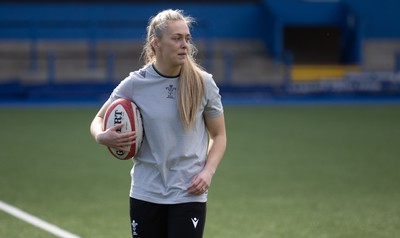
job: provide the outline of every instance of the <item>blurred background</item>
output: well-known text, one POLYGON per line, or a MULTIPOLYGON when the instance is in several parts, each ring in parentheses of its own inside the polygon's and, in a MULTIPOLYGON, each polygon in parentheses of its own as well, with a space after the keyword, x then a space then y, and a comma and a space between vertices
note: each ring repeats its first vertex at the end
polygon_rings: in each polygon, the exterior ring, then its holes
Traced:
POLYGON ((0 2, 0 102, 42 100, 104 100, 115 86, 131 72, 141 67, 143 63, 140 58, 148 19, 165 8, 181 9, 198 20, 192 30, 194 41, 199 51, 198 62, 212 73, 225 98, 248 99, 319 97, 324 96, 359 97, 400 97, 400 16, 396 11, 400 6, 400 2, 395 0, 220 0, 184 0, 167 1, 145 0, 59 1, 23 1, 16 0, 0 2))

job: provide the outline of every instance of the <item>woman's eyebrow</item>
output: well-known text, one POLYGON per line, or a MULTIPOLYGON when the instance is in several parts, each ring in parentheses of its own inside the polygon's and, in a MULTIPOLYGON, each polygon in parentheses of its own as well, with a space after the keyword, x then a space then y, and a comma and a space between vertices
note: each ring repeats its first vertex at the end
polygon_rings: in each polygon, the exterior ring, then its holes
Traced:
POLYGON ((176 33, 171 34, 174 36, 182 36, 189 37, 192 35, 188 34, 176 33))

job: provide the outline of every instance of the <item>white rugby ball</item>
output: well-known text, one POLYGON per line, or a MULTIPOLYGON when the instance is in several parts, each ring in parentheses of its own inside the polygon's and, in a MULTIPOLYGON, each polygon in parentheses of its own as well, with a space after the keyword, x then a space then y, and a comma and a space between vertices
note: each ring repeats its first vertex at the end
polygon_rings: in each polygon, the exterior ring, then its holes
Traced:
POLYGON ((105 130, 114 126, 118 124, 125 124, 118 132, 123 133, 134 131, 136 132, 136 141, 131 145, 126 147, 129 151, 129 152, 109 147, 108 149, 112 155, 118 159, 123 160, 127 160, 132 158, 136 155, 139 150, 142 143, 143 135, 143 128, 141 115, 139 109, 136 104, 131 101, 126 99, 120 98, 111 103, 106 111, 104 120, 103 129, 105 130))

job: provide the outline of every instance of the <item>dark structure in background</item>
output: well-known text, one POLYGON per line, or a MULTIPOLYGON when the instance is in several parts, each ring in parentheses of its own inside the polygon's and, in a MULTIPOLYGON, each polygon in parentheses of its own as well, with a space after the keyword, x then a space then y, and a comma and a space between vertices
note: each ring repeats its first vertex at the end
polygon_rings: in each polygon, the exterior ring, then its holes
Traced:
POLYGON ((340 28, 333 26, 319 26, 293 27, 289 26, 284 28, 284 41, 283 48, 296 56, 294 60, 295 64, 343 64, 343 59, 342 55, 346 55, 345 52, 341 53, 341 33, 340 28))
POLYGON ((361 61, 361 40, 364 35, 362 27, 363 22, 360 16, 343 1, 299 1, 284 0, 280 1, 267 1, 269 26, 267 27, 268 35, 273 36, 266 38, 268 44, 273 53, 274 57, 280 59, 281 53, 290 51, 293 55, 295 62, 310 62, 310 57, 314 56, 318 57, 313 62, 328 62, 333 60, 340 64, 359 64, 361 61), (326 49, 320 52, 320 50, 327 47, 332 48, 338 51, 339 57, 335 60, 332 52, 325 52, 326 49), (329 61, 323 53, 329 53, 331 57, 329 61), (306 50, 311 54, 307 56, 306 50), (300 50, 304 47, 306 49, 300 50))
MULTIPOLYGON (((330 73, 339 73, 341 78, 350 75, 353 80, 371 79, 371 74, 363 75, 364 71, 397 71, 400 67, 395 53, 400 50, 396 39, 400 38, 400 18, 393 9, 400 8, 400 2, 392 0, 387 4, 381 4, 371 0, 313 1, 301 0, 205 1, 118 1, 34 1, 3 1, 0 5, 0 87, 1 97, 27 98, 31 97, 92 96, 107 90, 120 80, 127 71, 140 65, 137 59, 140 52, 148 18, 164 8, 179 8, 196 17, 197 25, 192 33, 200 50, 199 58, 206 67, 212 70, 222 89, 237 94, 259 92, 272 95, 299 92, 309 85, 301 80, 313 80, 318 84, 321 79, 334 77, 330 73), (357 68, 359 73, 355 76, 346 71, 348 66, 357 68), (302 65, 313 66, 303 70, 302 65), (98 91, 92 91, 95 84, 98 91), (322 75, 314 74, 320 70, 322 75)), ((374 85, 374 92, 387 92, 383 87, 374 85)), ((345 87, 351 93, 355 88, 346 81, 345 87)), ((396 92, 398 85, 390 85, 390 92, 396 92)), ((377 78, 389 78, 392 82, 394 76, 381 76, 377 78)))

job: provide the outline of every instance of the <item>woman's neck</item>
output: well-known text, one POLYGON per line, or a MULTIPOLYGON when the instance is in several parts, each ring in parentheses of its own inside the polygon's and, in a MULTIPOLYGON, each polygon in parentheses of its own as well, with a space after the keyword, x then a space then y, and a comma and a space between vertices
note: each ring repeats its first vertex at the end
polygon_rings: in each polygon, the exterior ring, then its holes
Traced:
POLYGON ((181 70, 181 66, 172 67, 163 65, 159 63, 155 62, 154 63, 153 65, 157 71, 161 74, 165 76, 172 77, 180 76, 179 75, 181 70))

